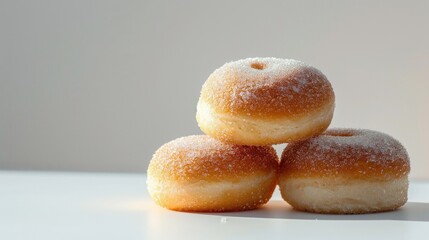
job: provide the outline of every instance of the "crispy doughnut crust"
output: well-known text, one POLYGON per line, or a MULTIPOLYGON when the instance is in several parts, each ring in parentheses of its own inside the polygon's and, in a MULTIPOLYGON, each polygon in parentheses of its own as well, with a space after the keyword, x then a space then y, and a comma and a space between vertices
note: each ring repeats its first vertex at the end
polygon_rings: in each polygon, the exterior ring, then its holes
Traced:
POLYGON ((409 174, 410 170, 410 162, 406 150, 399 141, 386 134, 369 130, 347 129, 331 129, 318 136, 302 141, 288 144, 282 154, 280 166, 280 178, 334 177, 338 177, 350 179, 359 179, 379 181, 383 181, 400 178, 409 174))
POLYGON ((151 197, 160 205, 170 209, 182 211, 237 211, 255 208, 267 202, 270 198, 275 188, 277 182, 278 158, 274 149, 270 146, 248 146, 227 144, 204 135, 198 135, 179 138, 163 145, 155 153, 149 165, 147 185, 151 197))
POLYGON ((264 58, 250 58, 228 63, 227 63, 212 73, 203 86, 201 92, 200 100, 210 105, 213 110, 218 113, 226 113, 256 117, 260 119, 280 118, 285 117, 296 118, 300 118, 309 112, 313 112, 329 103, 333 103, 335 96, 331 85, 324 74, 315 68, 293 59, 264 58))

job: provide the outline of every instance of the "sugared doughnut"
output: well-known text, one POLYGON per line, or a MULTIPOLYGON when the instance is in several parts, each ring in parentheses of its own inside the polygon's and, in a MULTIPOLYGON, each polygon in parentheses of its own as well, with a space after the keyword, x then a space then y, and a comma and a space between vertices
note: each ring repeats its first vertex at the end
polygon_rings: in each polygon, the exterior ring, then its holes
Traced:
POLYGON ((203 86, 197 108, 197 121, 202 131, 215 138, 230 143, 248 145, 268 145, 305 139, 323 132, 330 124, 334 110, 334 93, 330 83, 322 72, 297 60, 272 58, 250 58, 227 63, 212 73, 203 86))
POLYGON ((321 135, 302 141, 289 144, 282 154, 279 175, 279 184, 282 197, 294 208, 300 210, 319 213, 350 214, 376 212, 393 210, 405 204, 407 200, 408 184, 408 175, 410 171, 409 157, 405 149, 397 140, 386 134, 369 130, 335 129, 327 131, 321 135))
POLYGON ((149 165, 148 171, 147 185, 150 196, 161 206, 169 209, 181 211, 203 211, 207 212, 230 211, 236 211, 252 209, 264 204, 270 199, 277 183, 278 158, 272 146, 243 146, 224 143, 207 136, 200 135, 180 138, 165 144, 156 151, 149 165))

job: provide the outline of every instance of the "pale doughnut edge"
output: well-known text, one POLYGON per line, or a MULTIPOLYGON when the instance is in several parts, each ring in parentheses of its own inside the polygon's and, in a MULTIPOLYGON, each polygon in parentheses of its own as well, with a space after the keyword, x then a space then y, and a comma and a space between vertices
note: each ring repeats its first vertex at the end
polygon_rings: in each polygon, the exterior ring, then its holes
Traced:
POLYGON ((287 202, 294 208, 301 211, 330 214, 357 214, 379 212, 389 211, 394 210, 404 205, 407 201, 407 197, 409 181, 407 175, 403 177, 387 181, 376 181, 356 180, 336 178, 332 179, 328 178, 288 178, 279 180, 279 185, 282 197, 287 202))
POLYGON ((322 107, 304 115, 298 118, 285 117, 281 118, 260 119, 244 115, 234 115, 226 113, 217 113, 211 106, 200 99, 197 106, 197 112, 196 119, 201 130, 208 135, 225 142, 244 145, 269 145, 295 141, 302 140, 321 133, 326 130, 331 122, 333 115, 335 106, 334 101, 329 102, 322 107))
POLYGON ((153 176, 148 176, 147 183, 149 193, 156 203, 163 207, 171 210, 191 212, 215 212, 240 211, 254 209, 268 202, 272 195, 277 184, 277 177, 276 172, 264 175, 248 176, 243 177, 239 182, 226 180, 220 181, 200 181, 192 183, 181 183, 159 179, 153 176))

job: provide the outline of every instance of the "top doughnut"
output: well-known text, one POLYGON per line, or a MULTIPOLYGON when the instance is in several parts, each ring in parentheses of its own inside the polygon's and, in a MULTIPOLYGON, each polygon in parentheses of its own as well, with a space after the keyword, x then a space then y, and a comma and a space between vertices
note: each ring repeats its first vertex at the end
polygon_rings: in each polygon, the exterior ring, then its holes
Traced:
POLYGON ((220 140, 236 144, 257 145, 266 145, 301 140, 323 132, 329 125, 333 116, 335 96, 331 85, 324 74, 315 68, 297 60, 273 58, 248 58, 225 64, 214 71, 203 85, 197 108, 197 120, 201 129, 207 134, 220 140))
POLYGON ((300 61, 290 59, 268 58, 249 58, 227 63, 213 72, 206 81, 202 89, 200 99, 214 107, 217 112, 232 113, 268 118, 283 117, 288 116, 292 117, 299 116, 319 108, 326 104, 334 101, 334 94, 331 85, 324 74, 319 70, 300 61))

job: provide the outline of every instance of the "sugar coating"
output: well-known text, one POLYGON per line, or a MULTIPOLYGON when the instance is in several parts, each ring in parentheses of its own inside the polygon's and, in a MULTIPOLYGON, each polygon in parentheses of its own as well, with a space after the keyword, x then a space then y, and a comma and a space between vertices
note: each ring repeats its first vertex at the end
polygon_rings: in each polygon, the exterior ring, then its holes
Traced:
POLYGON ((221 181, 226 179, 234 181, 239 181, 245 176, 249 176, 261 174, 274 173, 277 171, 278 163, 278 158, 274 149, 270 146, 250 146, 236 145, 224 143, 204 135, 198 135, 179 138, 163 145, 163 146, 156 151, 149 165, 148 174, 158 176, 160 180, 161 178, 182 182, 205 181, 221 181))
POLYGON ((317 69, 297 60, 290 59, 268 58, 249 58, 227 63, 213 72, 203 86, 200 98, 215 106, 221 112, 226 112, 260 116, 276 114, 281 115, 301 115, 307 111, 311 111, 318 108, 329 101, 333 102, 334 96, 332 88, 326 77, 317 69), (261 68, 252 67, 256 65, 261 68))
POLYGON ((380 180, 386 180, 407 175, 410 170, 410 164, 408 155, 406 150, 399 141, 388 135, 380 132, 370 130, 358 129, 331 129, 319 136, 315 137, 299 142, 289 144, 283 152, 281 160, 280 171, 282 176, 323 176, 327 177, 340 176, 359 178, 371 177, 380 180))
POLYGON ((177 211, 201 212, 238 211, 256 208, 269 200, 276 186, 278 166, 278 158, 274 149, 267 146, 261 147, 226 144, 204 135, 179 138, 161 146, 155 153, 149 165, 147 183, 148 191, 153 200, 161 206, 177 211))

